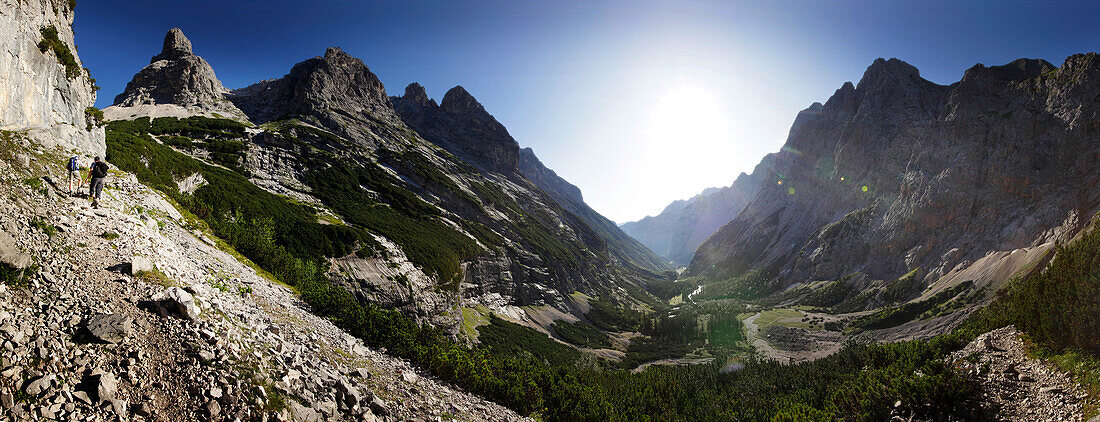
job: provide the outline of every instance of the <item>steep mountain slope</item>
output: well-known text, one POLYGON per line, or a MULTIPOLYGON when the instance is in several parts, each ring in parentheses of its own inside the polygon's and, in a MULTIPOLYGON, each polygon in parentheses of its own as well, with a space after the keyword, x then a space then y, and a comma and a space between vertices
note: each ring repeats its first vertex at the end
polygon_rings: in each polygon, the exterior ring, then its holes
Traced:
POLYGON ((440 107, 424 110, 416 128, 410 128, 394 108, 381 83, 364 63, 337 48, 330 48, 321 56, 296 64, 286 76, 232 91, 225 96, 249 117, 244 123, 201 118, 119 121, 111 124, 112 161, 150 182, 162 183, 163 189, 212 224, 219 235, 231 237, 254 219, 269 218, 274 235, 276 253, 294 257, 270 260, 295 275, 303 268, 331 268, 327 275, 367 302, 398 309, 456 332, 466 307, 482 307, 521 321, 529 320, 524 306, 550 306, 560 316, 540 323, 547 326, 556 318, 581 319, 585 308, 572 294, 576 292, 629 307, 660 306, 642 287, 656 275, 634 266, 587 223, 516 171, 517 144, 474 98, 460 88, 452 89, 440 107), (201 161, 177 159, 167 145, 201 161), (421 137, 421 132, 441 145, 449 145, 453 153, 421 137), (299 204, 285 205, 286 197, 294 198, 299 204), (256 191, 256 185, 281 196, 256 191), (164 159, 156 167, 143 163, 164 159))
POLYGON ((670 203, 658 216, 648 216, 638 221, 626 223, 620 226, 621 230, 639 241, 651 250, 679 266, 687 266, 699 245, 712 234, 735 217, 753 198, 760 189, 760 178, 770 170, 770 160, 766 159, 750 175, 743 173, 729 186, 720 188, 710 188, 687 200, 680 200, 670 203))
MULTIPOLYGON (((873 280, 898 280, 895 300, 930 299, 953 288, 975 291, 992 282, 999 283, 1041 261, 1056 242, 1068 240, 1100 205, 1100 149, 1100 61, 1094 53, 1071 56, 1057 69, 1043 60, 1021 59, 1002 66, 975 65, 956 83, 944 87, 920 78, 917 69, 897 59, 874 61, 856 86, 846 82, 824 105, 816 103, 798 115, 782 150, 774 156, 775 167, 762 176, 761 191, 744 211, 700 246, 687 272, 710 280, 773 290, 800 283, 847 278, 830 297, 841 300, 866 292, 852 309, 872 308, 891 302, 873 280)), ((918 336, 944 329, 910 331, 918 336)))
POLYGON ((586 204, 579 189, 545 167, 530 148, 521 149, 505 128, 470 94, 459 85, 448 91, 439 105, 429 98, 421 85, 413 83, 406 87, 404 96, 391 98, 395 109, 407 125, 423 137, 484 171, 496 172, 515 180, 526 179, 546 193, 556 202, 590 226, 603 241, 607 243, 610 254, 619 261, 649 272, 659 272, 669 269, 666 263, 638 242, 626 235, 611 222, 586 204))
POLYGON ((567 210, 576 215, 592 227, 602 239, 608 243, 610 254, 620 261, 628 263, 646 271, 657 272, 666 271, 671 269, 667 262, 641 243, 628 235, 611 221, 584 203, 580 189, 560 177, 540 161, 531 148, 522 148, 519 154, 519 172, 546 192, 567 210))

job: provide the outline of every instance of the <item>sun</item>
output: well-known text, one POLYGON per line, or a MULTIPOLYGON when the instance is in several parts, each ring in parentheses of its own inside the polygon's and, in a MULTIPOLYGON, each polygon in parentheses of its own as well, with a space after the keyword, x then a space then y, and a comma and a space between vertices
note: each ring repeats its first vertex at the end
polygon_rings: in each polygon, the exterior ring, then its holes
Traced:
POLYGON ((678 79, 655 90, 647 119, 642 123, 645 153, 653 158, 674 165, 681 176, 697 176, 689 179, 698 181, 700 175, 704 179, 714 179, 706 174, 717 171, 723 174, 728 173, 730 156, 723 157, 733 143, 732 118, 727 106, 705 85, 684 79, 678 79))

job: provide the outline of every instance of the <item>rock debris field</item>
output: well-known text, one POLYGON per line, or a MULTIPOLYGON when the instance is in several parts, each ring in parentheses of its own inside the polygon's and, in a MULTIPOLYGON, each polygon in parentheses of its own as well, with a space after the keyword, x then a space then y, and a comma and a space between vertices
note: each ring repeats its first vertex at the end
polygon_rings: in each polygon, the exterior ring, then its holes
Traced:
MULTIPOLYGON (((1037 359, 1029 357, 1026 352, 1027 346, 1020 339, 1020 333, 1013 327, 1005 327, 981 335, 961 350, 953 353, 951 357, 961 369, 977 379, 981 383, 982 394, 980 402, 982 407, 997 415, 997 420, 1012 421, 1072 421, 1081 420, 1084 402, 1089 395, 1066 374, 1037 359)), ((1089 421, 1100 422, 1100 416, 1089 421)))
POLYGON ((16 166, 50 167, 24 155, 14 163, 1 162, 0 253, 7 269, 25 267, 26 280, 0 287, 0 420, 93 421, 128 420, 186 421, 191 420, 360 420, 364 421, 435 420, 507 421, 526 419, 503 407, 435 380, 401 360, 367 347, 326 320, 311 314, 290 288, 268 280, 217 247, 210 235, 187 229, 186 221, 162 196, 137 182, 133 175, 112 171, 100 208, 92 210, 89 199, 70 197, 55 187, 56 175, 25 180, 16 166))

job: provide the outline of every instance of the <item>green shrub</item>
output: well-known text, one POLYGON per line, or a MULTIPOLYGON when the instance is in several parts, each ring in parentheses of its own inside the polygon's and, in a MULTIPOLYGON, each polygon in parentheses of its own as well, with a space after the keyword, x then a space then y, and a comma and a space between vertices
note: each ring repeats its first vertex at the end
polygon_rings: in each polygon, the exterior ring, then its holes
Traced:
POLYGON ((58 61, 65 67, 65 71, 67 78, 72 79, 79 77, 83 74, 83 68, 77 62, 68 45, 59 39, 57 28, 53 26, 49 26, 39 29, 43 38, 37 45, 39 49, 42 53, 52 50, 58 61))
POLYGON ((590 309, 585 315, 594 326, 606 331, 630 331, 638 328, 643 318, 642 313, 632 310, 617 306, 610 302, 603 300, 595 300, 590 302, 590 309))
POLYGON ((561 321, 557 321, 552 324, 553 331, 564 340, 570 343, 581 347, 594 348, 607 348, 611 346, 611 341, 607 334, 601 331, 591 324, 583 321, 571 322, 561 321))
MULTIPOLYGON (((104 124, 105 120, 103 112, 99 109, 95 107, 87 107, 85 110, 85 117, 87 124, 86 129, 90 131, 91 130, 96 127, 100 127, 104 124)), ((94 80, 92 80, 93 84, 94 86, 94 80)))

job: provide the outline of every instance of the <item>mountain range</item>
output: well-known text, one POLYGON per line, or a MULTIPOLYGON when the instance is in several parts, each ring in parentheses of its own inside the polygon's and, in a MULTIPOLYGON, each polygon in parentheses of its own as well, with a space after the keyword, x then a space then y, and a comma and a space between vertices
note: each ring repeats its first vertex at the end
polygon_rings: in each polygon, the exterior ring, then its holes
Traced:
MULTIPOLYGON (((103 113, 115 121, 146 118, 159 119, 193 118, 226 119, 242 123, 249 128, 220 142, 189 142, 186 148, 174 147, 200 159, 227 158, 221 162, 270 192, 291 197, 335 216, 339 224, 367 234, 359 243, 381 242, 386 252, 372 257, 346 253, 325 255, 336 267, 331 275, 363 299, 389 307, 397 307, 455 330, 461 324, 461 308, 493 309, 522 321, 534 321, 519 306, 546 306, 567 319, 581 318, 588 301, 573 293, 635 306, 657 303, 643 286, 666 279, 668 264, 585 204, 578 189, 544 166, 529 148, 521 150, 515 138, 461 85, 450 89, 439 103, 429 98, 420 84, 409 84, 402 96, 389 96, 379 80, 362 61, 333 46, 322 55, 296 64, 285 76, 233 90, 224 89, 210 66, 192 51, 191 43, 178 28, 166 34, 163 48, 103 113), (394 210, 408 221, 363 212, 351 197, 394 210), (414 265, 390 268, 394 256, 405 256, 414 265), (225 141, 235 146, 230 156, 222 155, 225 141), (443 247, 427 237, 451 238, 443 247), (348 184, 333 187, 334 179, 348 184)), ((164 142, 162 135, 187 136, 186 132, 156 133, 156 141, 164 142)), ((204 172, 172 175, 173 180, 184 180, 204 172)), ((548 331, 552 319, 535 325, 548 331)))

